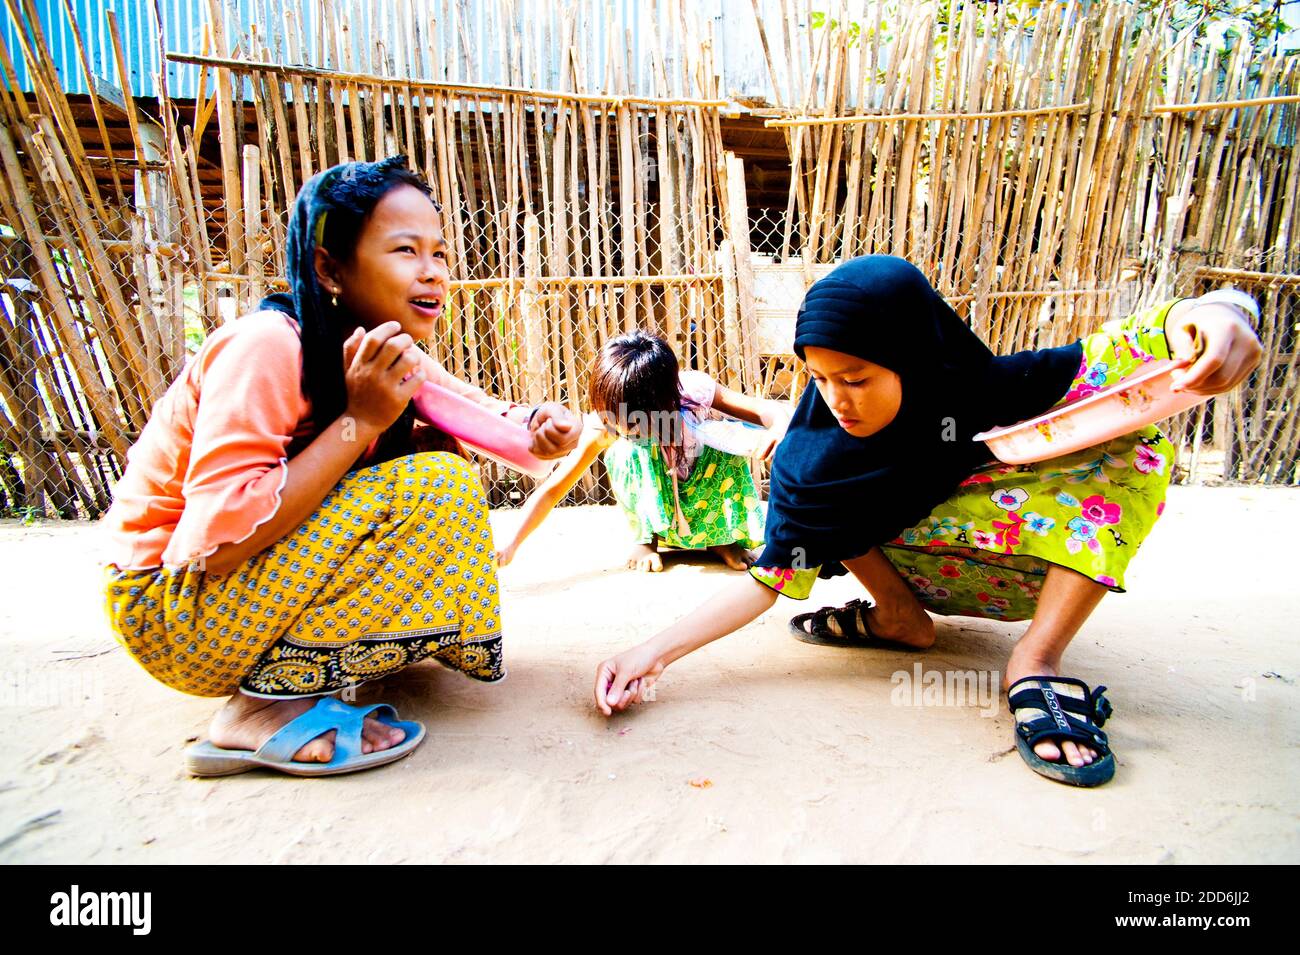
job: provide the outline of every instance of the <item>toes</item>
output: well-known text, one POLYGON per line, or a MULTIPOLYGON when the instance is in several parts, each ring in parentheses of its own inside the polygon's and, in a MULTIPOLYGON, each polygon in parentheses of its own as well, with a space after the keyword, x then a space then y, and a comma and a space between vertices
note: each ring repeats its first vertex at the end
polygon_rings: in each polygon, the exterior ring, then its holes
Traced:
POLYGON ((749 565, 745 560, 747 553, 737 545, 716 545, 707 549, 721 559, 728 568, 734 570, 745 570, 749 565))
POLYGON ((367 718, 363 724, 363 751, 367 752, 388 749, 405 740, 405 732, 397 727, 392 727, 374 718, 367 718), (371 749, 364 749, 368 742, 371 749))
MULTIPOLYGON (((405 733, 399 728, 389 726, 377 720, 368 718, 363 721, 362 732, 362 753, 368 753, 390 748, 405 740, 405 733)), ((332 730, 308 742, 295 753, 294 761, 303 762, 328 763, 333 759, 336 732, 332 730)))
POLYGON ((735 569, 742 570, 747 570, 755 563, 755 557, 747 550, 739 545, 734 545, 730 550, 731 555, 735 563, 735 569))
POLYGON ((1040 758, 1052 762, 1066 762, 1071 766, 1078 768, 1088 765, 1100 758, 1096 751, 1088 747, 1079 745, 1071 741, 1064 741, 1060 747, 1050 741, 1044 741, 1034 745, 1034 751, 1040 758))
POLYGON ((1052 762, 1060 761, 1062 754, 1060 749, 1053 743, 1049 741, 1044 741, 1034 745, 1034 752, 1041 758, 1047 761, 1052 762))
POLYGON ((336 732, 332 730, 327 733, 310 741, 298 750, 294 757, 294 761, 325 763, 332 759, 336 732))
POLYGON ((653 550, 637 549, 626 559, 626 567, 643 572, 654 572, 659 570, 662 566, 659 554, 653 550))
POLYGON ((388 727, 374 719, 366 718, 363 723, 362 730, 362 753, 368 753, 388 748, 391 744, 389 740, 388 727))
POLYGON ((1069 764, 1074 767, 1082 767, 1085 763, 1077 745, 1071 741, 1065 741, 1061 748, 1069 764))

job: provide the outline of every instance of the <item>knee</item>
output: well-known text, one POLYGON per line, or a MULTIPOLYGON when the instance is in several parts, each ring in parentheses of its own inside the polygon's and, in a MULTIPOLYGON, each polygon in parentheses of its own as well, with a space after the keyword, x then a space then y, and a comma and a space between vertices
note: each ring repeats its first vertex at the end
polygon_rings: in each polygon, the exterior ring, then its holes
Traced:
POLYGON ((468 460, 462 455, 447 450, 429 450, 416 452, 405 459, 411 466, 418 470, 459 471, 472 474, 473 470, 468 460))
POLYGON ((438 505, 446 503, 449 499, 460 504, 486 506, 486 496, 477 472, 473 465, 461 455, 450 452, 424 452, 410 456, 412 477, 418 482, 421 500, 427 505, 438 505))

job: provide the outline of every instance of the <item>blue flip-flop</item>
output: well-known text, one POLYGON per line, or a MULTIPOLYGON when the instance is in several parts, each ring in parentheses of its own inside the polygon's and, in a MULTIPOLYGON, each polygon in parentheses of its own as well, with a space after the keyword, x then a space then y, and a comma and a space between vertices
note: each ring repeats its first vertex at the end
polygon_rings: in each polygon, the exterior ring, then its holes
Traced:
POLYGON ((296 776, 320 776, 347 773, 371 768, 393 762, 409 754, 424 740, 425 728, 421 722, 399 720, 395 709, 386 703, 355 708, 330 697, 323 697, 311 708, 283 726, 255 751, 220 748, 207 741, 190 746, 185 753, 187 769, 194 776, 226 776, 261 768, 273 769, 296 776), (362 753, 362 729, 364 718, 372 715, 385 725, 402 729, 406 735, 402 742, 390 748, 369 753, 362 753), (331 730, 336 731, 332 760, 325 763, 295 762, 292 757, 305 744, 331 730))

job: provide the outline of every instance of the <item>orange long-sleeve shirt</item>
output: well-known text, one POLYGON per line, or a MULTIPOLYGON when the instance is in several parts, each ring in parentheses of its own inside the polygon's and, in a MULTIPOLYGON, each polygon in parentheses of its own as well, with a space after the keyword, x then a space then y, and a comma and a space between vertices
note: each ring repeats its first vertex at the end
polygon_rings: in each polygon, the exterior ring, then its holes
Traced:
MULTIPOLYGON (((156 405, 138 441, 128 452, 126 471, 114 490, 114 503, 101 522, 111 542, 108 561, 123 569, 178 567, 215 552, 220 545, 243 541, 277 512, 290 458, 316 433, 309 403, 301 390, 302 346, 296 326, 283 312, 263 311, 232 321, 210 335, 156 405)), ((520 423, 527 419, 528 409, 490 396, 478 388, 456 378, 426 354, 426 378, 520 423)))

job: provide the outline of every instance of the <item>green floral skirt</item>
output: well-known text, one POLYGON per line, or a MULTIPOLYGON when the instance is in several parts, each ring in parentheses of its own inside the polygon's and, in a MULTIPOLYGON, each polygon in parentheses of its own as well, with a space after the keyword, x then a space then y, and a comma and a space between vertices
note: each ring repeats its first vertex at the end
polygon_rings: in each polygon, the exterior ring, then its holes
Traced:
MULTIPOLYGON (((1066 456, 1027 465, 991 464, 975 472, 925 518, 880 548, 925 606, 934 613, 1018 620, 1032 618, 1047 570, 1054 565, 1071 569, 1121 593, 1127 565, 1163 510, 1175 449, 1155 426, 1150 427, 1066 456)), ((1149 361, 1170 357, 1162 327, 1171 302, 1109 325, 1083 340, 1084 358, 1072 386, 1060 403, 1077 400, 1133 374, 1149 361)), ((754 568, 750 572, 756 579, 786 596, 805 599, 820 568, 754 568)))
POLYGON ((1124 570, 1162 510, 1173 448, 1158 430, 1151 428, 1069 456, 1025 466, 996 465, 980 470, 965 481, 957 493, 924 520, 881 548, 927 608, 939 614, 991 617, 1014 620, 1029 619, 1035 611, 1044 576, 1052 564, 1072 569, 1120 593, 1124 588, 1124 570))
POLYGON ((621 438, 605 451, 603 457, 612 489, 629 522, 638 543, 649 543, 655 539, 666 545, 687 550, 734 543, 750 549, 763 542, 764 512, 755 487, 748 460, 705 445, 688 478, 678 482, 677 496, 660 447, 655 444, 640 445, 621 438))

